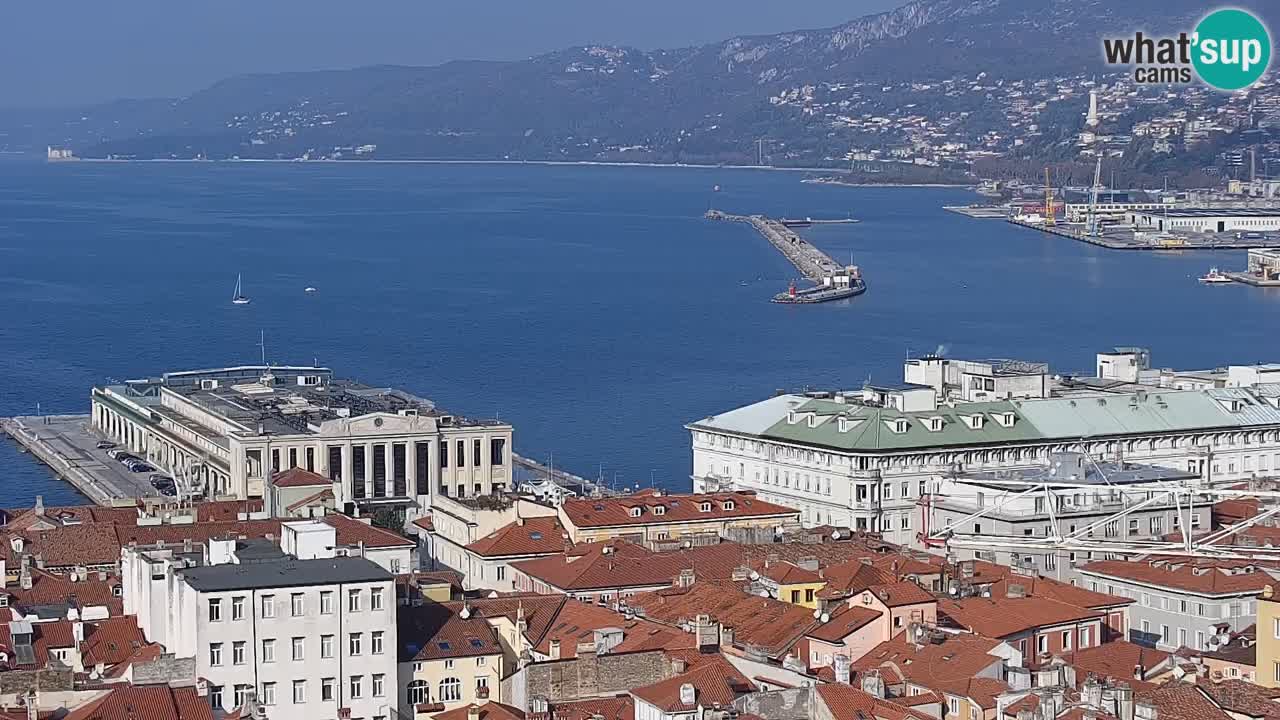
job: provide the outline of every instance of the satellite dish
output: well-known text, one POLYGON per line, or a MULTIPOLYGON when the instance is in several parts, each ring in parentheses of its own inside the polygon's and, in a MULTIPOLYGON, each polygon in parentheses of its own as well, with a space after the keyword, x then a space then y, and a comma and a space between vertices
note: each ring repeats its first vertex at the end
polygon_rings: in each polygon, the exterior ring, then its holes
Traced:
POLYGON ((830 622, 830 614, 823 612, 820 617, 820 622, 825 623, 830 622))
POLYGON ((749 575, 750 579, 754 581, 759 580, 760 576, 759 572, 753 570, 749 575))
POLYGON ((469 619, 471 613, 469 607, 464 606, 459 613, 459 617, 464 620, 469 619))
POLYGON ((813 613, 813 618, 818 618, 823 614, 821 610, 819 609, 815 609, 813 613))
POLYGON ((764 598, 768 598, 769 594, 768 590, 763 589, 759 591, 759 595, 764 598))

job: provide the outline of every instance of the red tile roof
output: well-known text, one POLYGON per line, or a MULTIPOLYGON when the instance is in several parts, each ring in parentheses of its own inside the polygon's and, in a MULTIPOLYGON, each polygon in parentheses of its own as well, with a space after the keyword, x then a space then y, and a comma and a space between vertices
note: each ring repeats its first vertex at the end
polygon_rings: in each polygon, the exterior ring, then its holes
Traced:
POLYGON ((692 621, 700 614, 708 614, 712 620, 733 631, 735 645, 761 647, 770 657, 778 658, 786 655, 803 635, 817 624, 812 610, 788 603, 752 595, 731 584, 711 582, 698 582, 687 588, 670 588, 637 595, 628 600, 627 604, 648 618, 674 627, 692 621))
POLYGON ((1159 720, 1229 720, 1232 716, 1225 712, 1209 699, 1202 689, 1193 684, 1172 682, 1160 686, 1153 690, 1135 692, 1136 698, 1152 703, 1157 708, 1159 720))
POLYGON ((819 593, 820 597, 828 599, 841 599, 859 593, 873 585, 892 583, 899 579, 890 571, 877 566, 869 559, 858 558, 827 568, 824 573, 827 583, 819 593))
POLYGON ((918 647, 907 641, 906 633, 901 633, 892 639, 881 643, 853 662, 853 667, 860 675, 872 670, 895 673, 911 683, 934 691, 962 697, 969 697, 986 707, 994 707, 994 696, 1008 689, 1003 682, 975 675, 994 665, 1003 662, 1001 658, 989 653, 1001 643, 997 640, 966 634, 942 634, 940 644, 928 639, 918 647))
POLYGON ((428 532, 434 532, 434 528, 433 517, 430 515, 423 515, 413 520, 412 524, 416 527, 428 532))
POLYGON ((212 709, 207 697, 200 697, 194 687, 171 687, 167 685, 134 686, 125 684, 112 686, 102 695, 71 710, 62 720, 213 720, 212 709))
POLYGON ((555 703, 550 707, 549 720, 589 720, 596 715, 608 720, 634 720, 634 703, 631 695, 621 695, 614 697, 555 703))
POLYGON ((109 668, 137 656, 139 652, 149 647, 159 648, 148 643, 142 631, 137 624, 135 616, 129 615, 86 624, 84 642, 81 647, 83 663, 86 668, 90 668, 100 663, 109 668))
POLYGON ((613 498, 566 499, 561 509, 568 521, 578 528, 613 527, 768 517, 773 516, 798 519, 799 511, 759 499, 752 493, 672 494, 650 491, 643 491, 637 494, 613 498), (637 517, 631 514, 636 507, 641 511, 637 517), (710 506, 707 511, 702 511, 708 502, 710 506))
POLYGON ((1044 577, 1011 574, 991 584, 990 591, 992 597, 1007 597, 1011 585, 1020 585, 1025 595, 1033 597, 1045 597, 1081 607, 1093 609, 1113 608, 1134 603, 1133 599, 1090 590, 1079 586, 1044 577))
POLYGON ((1081 567, 1079 571, 1166 588, 1174 588, 1206 595, 1234 595, 1258 592, 1266 585, 1270 578, 1266 573, 1256 569, 1256 565, 1247 561, 1209 559, 1161 558, 1150 558, 1145 560, 1131 561, 1107 560, 1091 562, 1081 567))
POLYGON ((879 720, 930 720, 928 715, 866 693, 861 690, 842 683, 830 683, 817 686, 817 692, 834 720, 865 720, 870 717, 879 720))
POLYGON ((432 715, 433 720, 469 720, 471 708, 478 708, 478 720, 525 720, 526 716, 524 711, 512 706, 490 701, 481 705, 471 704, 432 715))
POLYGON ((334 527, 337 531, 337 543, 346 546, 355 546, 362 542, 366 548, 409 547, 417 546, 414 541, 390 530, 374 527, 368 522, 339 513, 329 513, 320 520, 334 527))
POLYGON ((560 659, 576 657, 577 644, 593 642, 596 629, 615 628, 623 631, 623 641, 610 651, 614 653, 659 649, 693 648, 695 644, 694 636, 681 630, 643 619, 628 619, 621 614, 610 609, 573 600, 567 600, 560 608, 551 626, 535 644, 537 651, 545 655, 550 654, 550 644, 553 639, 559 641, 559 655, 560 659))
POLYGON ((892 583, 871 585, 863 592, 869 592, 888 607, 893 608, 908 605, 936 603, 935 597, 924 590, 918 585, 909 581, 899 581, 892 583))
POLYGON ((273 475, 270 480, 271 484, 277 487, 305 487, 332 486, 333 481, 319 474, 300 467, 294 467, 273 475))
POLYGON ((1063 659, 1083 672, 1078 674, 1078 679, 1083 680, 1086 674, 1092 674, 1101 679, 1110 678, 1125 681, 1134 678, 1135 668, 1141 666, 1145 671, 1149 671, 1168 660, 1170 653, 1138 645, 1127 641, 1119 640, 1092 647, 1076 650, 1063 659))
POLYGON ((467 618, 462 617, 465 605, 460 602, 428 603, 418 607, 401 608, 398 613, 397 629, 401 662, 495 655, 502 655, 502 649, 495 629, 481 616, 466 608, 467 618))
POLYGON ((955 600, 949 599, 940 601, 938 611, 958 626, 980 635, 993 638, 1004 638, 1038 628, 1045 628, 1073 622, 1104 617, 1099 612, 1046 598, 1023 597, 1019 598, 973 597, 955 600))
POLYGON ((620 541, 575 546, 569 553, 511 563, 511 567, 554 588, 565 591, 610 590, 625 588, 649 588, 669 585, 689 563, 675 554, 655 554, 631 543, 620 541))
POLYGON ((286 509, 291 512, 295 511, 301 508, 308 507, 314 505, 323 505, 325 500, 334 500, 334 495, 331 488, 326 488, 299 500, 287 506, 286 509))
POLYGON ((780 585, 811 584, 824 583, 825 579, 819 572, 803 568, 790 562, 781 561, 770 565, 763 563, 757 563, 754 568, 762 578, 766 578, 780 585))
POLYGON ((123 614, 122 598, 115 593, 120 586, 120 579, 111 576, 101 581, 97 572, 90 572, 88 579, 78 579, 74 582, 68 577, 33 568, 30 571, 31 589, 23 589, 17 584, 0 591, 10 597, 9 604, 20 608, 38 605, 55 605, 67 603, 73 598, 78 607, 105 607, 109 615, 115 616, 123 614))
POLYGON ((1224 710, 1234 715, 1243 715, 1253 718, 1267 718, 1273 720, 1280 718, 1280 688, 1265 688, 1259 685, 1239 679, 1227 679, 1217 683, 1200 680, 1198 684, 1201 690, 1209 696, 1212 701, 1224 710))
POLYGON ((695 710, 699 707, 730 706, 736 698, 754 690, 753 684, 722 656, 716 655, 686 673, 663 680, 656 683, 630 690, 633 696, 657 707, 665 713, 687 712, 695 710), (693 686, 695 692, 694 703, 688 706, 681 701, 681 687, 687 684, 693 686))
POLYGON ((501 557, 551 554, 562 552, 571 545, 557 517, 552 516, 528 518, 506 525, 467 546, 468 550, 482 557, 501 557))
POLYGON ((839 644, 852 633, 879 619, 883 615, 880 611, 858 605, 852 605, 842 604, 830 614, 830 620, 809 630, 805 635, 828 643, 839 644))

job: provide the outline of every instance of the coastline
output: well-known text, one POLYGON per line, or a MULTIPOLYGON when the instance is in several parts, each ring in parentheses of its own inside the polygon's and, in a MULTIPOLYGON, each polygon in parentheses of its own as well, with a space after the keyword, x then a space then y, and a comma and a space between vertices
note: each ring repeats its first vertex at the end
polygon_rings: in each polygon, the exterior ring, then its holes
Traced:
MULTIPOLYGON (((834 169, 827 167, 792 167, 690 163, 652 163, 609 161, 500 160, 468 159, 364 159, 358 160, 324 159, 311 160, 295 159, 260 159, 250 158, 210 160, 204 159, 156 158, 137 159, 111 158, 74 158, 65 160, 47 161, 51 164, 95 163, 99 164, 152 163, 239 164, 387 164, 460 165, 523 165, 585 167, 627 167, 726 170, 745 170, 812 173, 818 172, 831 173, 834 169)), ((899 187, 970 188, 974 184, 952 183, 861 183, 822 181, 814 179, 801 181, 810 184, 824 184, 854 187, 899 187)))

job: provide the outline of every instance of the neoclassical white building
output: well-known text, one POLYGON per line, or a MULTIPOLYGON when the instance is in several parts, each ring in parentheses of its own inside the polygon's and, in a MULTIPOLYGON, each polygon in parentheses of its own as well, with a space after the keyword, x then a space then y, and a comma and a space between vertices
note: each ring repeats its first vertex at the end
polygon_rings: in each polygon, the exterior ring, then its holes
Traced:
MULTIPOLYGON (((687 424, 692 438, 694 492, 728 489, 754 490, 765 500, 800 509, 807 525, 832 524, 882 532, 887 540, 910 544, 923 529, 918 501, 946 474, 1044 466, 1052 454, 1078 452, 1100 460, 1121 459, 1190 472, 1210 480, 1247 479, 1280 471, 1280 366, 1235 366, 1222 370, 1182 373, 1147 369, 1146 351, 1132 349, 1099 355, 1100 378, 1046 378, 1046 396, 965 402, 953 388, 918 384, 853 392, 819 392, 781 395, 687 424)), ((909 361, 908 373, 919 379, 918 361, 909 361)))
POLYGON ((512 475, 512 426, 499 421, 471 419, 441 411, 432 402, 398 389, 373 387, 337 378, 325 367, 241 366, 215 369, 166 373, 160 377, 98 387, 92 389, 92 422, 100 431, 209 496, 237 498, 262 497, 268 475, 297 466, 333 479, 337 506, 399 504, 425 511, 434 496, 472 497, 510 488, 512 475))

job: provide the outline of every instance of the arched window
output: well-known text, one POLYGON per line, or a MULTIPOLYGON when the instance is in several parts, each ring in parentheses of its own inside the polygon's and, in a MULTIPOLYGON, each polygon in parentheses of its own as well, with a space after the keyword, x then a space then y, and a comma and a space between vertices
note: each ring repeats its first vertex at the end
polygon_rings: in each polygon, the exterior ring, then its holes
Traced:
POLYGON ((438 700, 443 703, 460 701, 462 696, 461 693, 461 681, 457 678, 446 678, 439 683, 438 700))
POLYGON ((414 680, 407 685, 407 695, 409 704, 414 706, 429 703, 429 685, 426 681, 420 680, 414 680))

